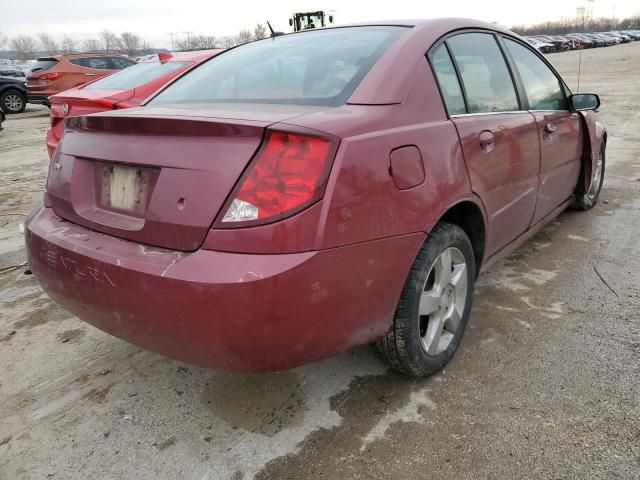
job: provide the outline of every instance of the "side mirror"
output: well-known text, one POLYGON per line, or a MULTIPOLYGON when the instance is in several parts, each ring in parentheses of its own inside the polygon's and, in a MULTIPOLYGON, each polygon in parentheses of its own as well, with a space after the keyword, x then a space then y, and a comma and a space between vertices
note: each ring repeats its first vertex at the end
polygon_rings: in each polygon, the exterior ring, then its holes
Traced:
POLYGON ((600 100, 598 95, 594 94, 575 94, 570 96, 569 100, 573 111, 596 110, 600 105, 600 100))
POLYGON ((293 19, 290 18, 289 21, 289 25, 292 26, 293 26, 293 19))
POLYGON ((334 19, 333 20, 333 15, 329 15, 328 20, 329 18, 329 23, 333 23, 334 19))

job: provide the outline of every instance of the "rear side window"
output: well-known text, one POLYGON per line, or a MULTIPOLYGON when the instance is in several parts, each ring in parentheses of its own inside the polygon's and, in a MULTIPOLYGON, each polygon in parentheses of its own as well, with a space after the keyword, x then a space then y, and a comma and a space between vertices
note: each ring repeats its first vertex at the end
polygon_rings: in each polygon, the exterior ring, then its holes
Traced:
POLYGON ((345 102, 377 60, 398 37, 407 31, 407 27, 387 26, 354 27, 309 31, 271 38, 246 44, 228 51, 206 62, 175 82, 154 99, 151 103, 196 103, 205 102, 303 104, 320 105, 341 105, 345 102))
POLYGON ((107 68, 116 69, 122 69, 130 67, 136 64, 134 62, 121 57, 111 57, 109 58, 110 66, 107 68))
POLYGON ((455 70, 454 66, 446 46, 443 44, 435 50, 431 57, 431 61, 445 105, 447 111, 449 115, 463 114, 466 113, 466 109, 462 92, 455 70))
POLYGON ((533 110, 568 110, 568 103, 565 97, 560 81, 552 71, 537 55, 518 43, 509 39, 505 39, 505 43, 521 77, 529 103, 529 108, 533 110))
POLYGON ((57 59, 49 58, 39 58, 36 62, 31 68, 31 72, 39 72, 44 71, 49 69, 58 63, 57 59))
POLYGON ((503 55, 493 35, 482 33, 465 33, 449 38, 447 42, 460 72, 466 95, 469 113, 477 113, 511 111, 519 111, 519 105, 514 85, 503 55))
POLYGON ((111 68, 108 63, 108 57, 84 57, 80 58, 74 58, 68 61, 72 64, 88 68, 102 70, 109 69, 111 68))
POLYGON ((87 90, 111 89, 118 90, 128 90, 147 83, 181 68, 190 62, 168 62, 164 63, 156 62, 144 62, 103 78, 84 87, 87 90))

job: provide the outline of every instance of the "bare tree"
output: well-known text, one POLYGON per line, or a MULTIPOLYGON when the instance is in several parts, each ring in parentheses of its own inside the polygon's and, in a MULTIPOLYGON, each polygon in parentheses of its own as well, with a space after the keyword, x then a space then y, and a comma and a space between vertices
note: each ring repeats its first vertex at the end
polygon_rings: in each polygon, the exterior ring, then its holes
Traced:
POLYGON ((191 32, 184 32, 186 36, 183 38, 176 39, 174 43, 177 50, 181 50, 186 51, 195 49, 194 37, 191 32))
POLYGON ((98 52, 100 49, 100 42, 96 39, 86 39, 82 44, 82 50, 86 52, 98 52))
POLYGON ((538 34, 557 35, 582 32, 593 32, 630 29, 636 28, 640 23, 640 15, 636 15, 622 20, 618 20, 608 17, 595 18, 586 16, 583 14, 573 18, 565 18, 533 25, 514 26, 512 30, 522 35, 534 35, 538 34))
POLYGON ((235 46, 236 46, 236 39, 233 37, 226 36, 221 38, 219 42, 222 48, 231 48, 235 46))
POLYGON ((61 44, 62 48, 62 52, 65 54, 69 54, 77 52, 78 46, 78 42, 74 39, 70 37, 67 35, 65 35, 62 40, 61 44))
POLYGON ((212 49, 217 48, 218 42, 215 36, 202 35, 198 35, 191 40, 193 44, 196 49, 212 49))
POLYGON ((40 44, 41 48, 49 55, 54 55, 59 53, 60 48, 58 43, 54 37, 48 33, 44 32, 41 32, 37 34, 40 44))
POLYGON ((112 32, 106 29, 99 32, 99 39, 102 49, 106 52, 114 51, 117 47, 118 39, 116 35, 112 32))
POLYGON ((236 43, 239 44, 243 44, 249 42, 253 40, 253 35, 251 31, 247 29, 244 29, 239 31, 236 37, 236 43))
POLYGON ((192 50, 194 49, 193 42, 193 38, 189 36, 187 38, 175 40, 174 45, 175 45, 175 49, 181 51, 187 51, 192 50))
POLYGON ((138 51, 140 50, 142 42, 139 36, 133 33, 129 32, 123 32, 118 40, 118 44, 121 52, 129 56, 135 56, 138 51))
POLYGON ((143 41, 141 46, 141 50, 143 55, 148 55, 153 53, 153 50, 150 45, 147 41, 143 41))
POLYGON ((0 47, 4 46, 7 40, 7 37, 2 33, 4 32, 0 31, 0 47))
POLYGON ((266 27, 263 25, 258 23, 255 27, 253 35, 255 40, 263 39, 267 36, 266 33, 266 27))
POLYGON ((25 35, 20 35, 11 39, 11 40, 9 45, 11 49, 16 51, 17 55, 20 60, 30 60, 35 56, 37 45, 36 41, 31 36, 25 35))

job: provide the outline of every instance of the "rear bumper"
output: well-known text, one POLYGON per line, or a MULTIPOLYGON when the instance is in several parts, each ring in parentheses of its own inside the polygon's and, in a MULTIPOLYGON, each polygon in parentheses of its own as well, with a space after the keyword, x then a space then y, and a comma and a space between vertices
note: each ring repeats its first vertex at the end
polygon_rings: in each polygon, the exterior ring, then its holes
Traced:
POLYGON ((150 247, 95 232, 60 219, 50 208, 43 208, 28 217, 25 230, 28 258, 33 272, 45 291, 56 301, 83 320, 113 335, 150 350, 193 364, 230 371, 258 371, 281 370, 326 357, 372 341, 384 334, 389 326, 405 279, 417 251, 424 240, 424 234, 414 234, 322 251, 277 255, 249 255, 200 250, 192 253, 178 252, 150 247))
POLYGON ((27 101, 28 103, 45 105, 50 107, 50 104, 48 95, 36 94, 32 94, 28 92, 27 93, 27 101))

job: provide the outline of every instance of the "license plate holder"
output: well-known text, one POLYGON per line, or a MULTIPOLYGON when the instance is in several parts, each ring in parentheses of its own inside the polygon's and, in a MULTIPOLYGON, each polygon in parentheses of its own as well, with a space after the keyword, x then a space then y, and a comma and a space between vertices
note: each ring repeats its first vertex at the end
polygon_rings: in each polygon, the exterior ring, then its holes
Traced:
POLYGON ((146 211, 151 178, 151 169, 136 166, 124 165, 119 165, 100 163, 98 169, 101 177, 99 202, 101 207, 115 210, 136 216, 143 216, 146 211))

